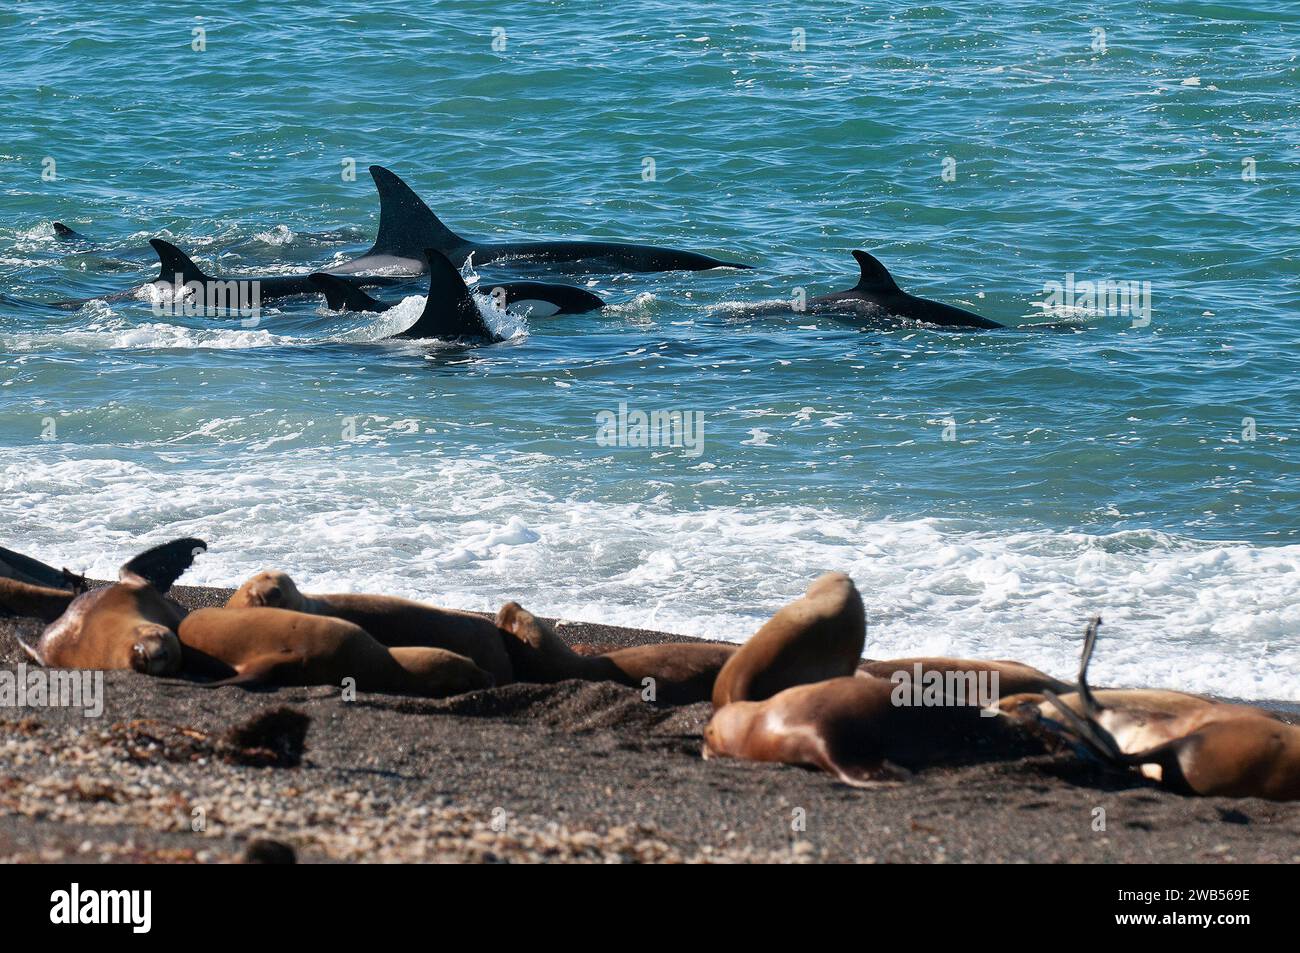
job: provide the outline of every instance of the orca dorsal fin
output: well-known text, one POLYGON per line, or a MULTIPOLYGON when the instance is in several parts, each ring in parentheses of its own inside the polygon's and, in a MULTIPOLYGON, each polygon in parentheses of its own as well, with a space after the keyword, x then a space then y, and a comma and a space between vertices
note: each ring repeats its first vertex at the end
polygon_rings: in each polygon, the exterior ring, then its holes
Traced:
POLYGON ((156 281, 173 283, 177 274, 181 275, 184 283, 196 282, 202 284, 210 280, 187 255, 171 243, 156 238, 149 241, 158 256, 160 265, 160 273, 156 281))
POLYGON ((206 543, 196 538, 181 538, 152 548, 137 555, 120 568, 119 577, 122 582, 143 582, 153 586, 159 593, 166 593, 172 585, 192 564, 196 556, 207 549, 206 543))
POLYGON ((430 285, 424 308, 416 323, 397 336, 409 338, 468 339, 495 341, 497 337, 486 323, 473 297, 460 273, 445 255, 432 247, 423 251, 429 266, 430 285))
POLYGON ((380 204, 380 220, 376 242, 366 255, 388 255, 419 260, 426 248, 432 247, 443 252, 468 244, 465 240, 446 227, 419 196, 396 174, 378 164, 369 168, 379 194, 380 204))
POLYGON ((309 278, 325 297, 329 308, 336 311, 343 310, 359 312, 380 312, 386 310, 386 306, 352 283, 335 275, 320 272, 311 274, 309 278))
POLYGON ((900 291, 892 276, 881 262, 867 252, 855 249, 852 253, 860 267, 860 279, 854 290, 876 293, 896 293, 900 291))

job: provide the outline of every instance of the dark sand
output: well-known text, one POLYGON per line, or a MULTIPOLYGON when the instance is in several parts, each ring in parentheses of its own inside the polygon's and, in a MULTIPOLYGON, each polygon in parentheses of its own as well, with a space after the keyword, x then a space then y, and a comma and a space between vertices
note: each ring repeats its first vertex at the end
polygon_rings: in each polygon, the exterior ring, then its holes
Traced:
MULTIPOLYGON (((707 703, 678 708, 649 705, 633 690, 609 684, 514 685, 439 702, 366 694, 347 704, 332 687, 251 692, 117 672, 105 674, 105 714, 89 720, 78 710, 0 708, 0 860, 222 861, 236 859, 250 839, 269 836, 294 846, 301 861, 586 860, 647 861, 1300 862, 1300 804, 1181 797, 1059 754, 1038 753, 1017 760, 931 769, 900 785, 861 791, 801 768, 700 759, 700 732, 710 713, 707 703), (229 734, 263 713, 284 707, 309 717, 304 746, 295 739, 292 716, 282 717, 251 740, 229 734), (1096 808, 1105 810, 1106 831, 1093 830, 1096 808), (791 830, 801 810, 807 829, 791 830)), ((690 639, 652 632, 567 622, 558 629, 571 642, 625 645, 690 639)), ((0 665, 12 668, 24 658, 14 633, 39 634, 36 620, 0 620, 0 665)), ((190 606, 221 604, 227 592, 178 587, 173 594, 190 606)))

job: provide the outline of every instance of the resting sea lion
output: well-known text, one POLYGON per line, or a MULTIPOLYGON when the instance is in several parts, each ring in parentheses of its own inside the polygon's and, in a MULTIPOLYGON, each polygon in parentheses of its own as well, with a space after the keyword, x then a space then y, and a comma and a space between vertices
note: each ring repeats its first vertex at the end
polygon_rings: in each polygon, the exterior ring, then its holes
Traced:
POLYGON ((791 687, 763 701, 735 701, 716 710, 704 733, 704 757, 724 756, 749 760, 778 762, 813 767, 829 772, 846 783, 859 786, 900 777, 897 767, 918 768, 971 749, 982 739, 1005 734, 1005 724, 998 719, 981 718, 978 706, 950 704, 911 706, 897 704, 894 684, 879 678, 850 676, 791 687))
POLYGON ((0 546, 0 611, 20 616, 39 618, 48 623, 56 620, 67 608, 74 598, 88 588, 85 578, 65 570, 58 570, 39 561, 0 546))
POLYGON ((827 573, 813 582, 804 596, 782 608, 749 639, 722 669, 714 685, 712 700, 715 710, 734 701, 756 701, 768 698, 791 686, 852 675, 861 657, 865 638, 865 611, 860 597, 851 579, 843 573, 827 573))
POLYGON ((654 679, 655 700, 675 704, 687 704, 710 699, 719 671, 737 651, 737 646, 723 643, 670 643, 618 649, 603 655, 587 656, 576 654, 546 625, 516 603, 506 603, 498 613, 496 625, 508 635, 506 642, 517 680, 548 683, 569 679, 592 681, 611 681, 641 689, 646 688, 645 679, 654 679))
POLYGON ((479 667, 492 675, 497 685, 510 684, 514 679, 510 659, 504 644, 503 634, 492 621, 472 613, 442 608, 397 597, 360 594, 302 594, 287 573, 272 570, 258 573, 245 582, 227 601, 226 608, 271 607, 342 619, 359 626, 385 646, 419 646, 443 649, 471 659, 479 667))
POLYGON ((1016 719, 1038 718, 1044 726, 1060 733, 1107 763, 1120 767, 1136 767, 1145 776, 1177 791, 1207 796, 1258 797, 1276 800, 1300 800, 1300 727, 1284 724, 1270 713, 1252 706, 1223 703, 1184 693, 1152 690, 1091 691, 1086 679, 1101 620, 1097 616, 1086 629, 1077 693, 1064 697, 1046 689, 1040 702, 1033 695, 1004 699, 998 709, 1016 719))
POLYGON ((385 647, 358 626, 345 620, 275 608, 210 608, 193 611, 179 625, 184 670, 189 674, 217 675, 222 680, 216 684, 341 685, 345 678, 354 678, 357 690, 441 697, 492 686, 492 676, 463 656, 433 647, 385 647))
POLYGON ((175 631, 188 610, 164 596, 174 582, 191 565, 196 555, 207 548, 205 543, 195 538, 182 538, 148 550, 121 566, 117 583, 74 596, 63 613, 44 630, 36 646, 22 646, 39 663, 54 668, 105 669, 132 669, 153 674, 164 674, 176 671, 180 661, 180 648, 175 631))
POLYGON ((875 661, 863 663, 857 668, 860 676, 881 678, 888 681, 902 674, 913 679, 919 665, 923 679, 933 672, 947 675, 984 677, 983 673, 997 674, 996 693, 1000 697, 1029 692, 1041 692, 1046 689, 1058 692, 1071 692, 1073 687, 1030 666, 1011 660, 986 661, 940 657, 922 657, 875 661))

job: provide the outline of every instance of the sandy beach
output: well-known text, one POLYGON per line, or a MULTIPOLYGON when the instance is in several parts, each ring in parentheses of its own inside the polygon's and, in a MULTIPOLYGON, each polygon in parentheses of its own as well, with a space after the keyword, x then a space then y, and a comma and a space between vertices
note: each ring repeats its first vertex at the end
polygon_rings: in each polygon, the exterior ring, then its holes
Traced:
MULTIPOLYGON (((105 675, 105 713, 89 720, 78 709, 0 708, 0 859, 8 861, 222 862, 240 859, 250 841, 266 837, 293 847, 299 861, 882 862, 1300 862, 1300 804, 1185 797, 1082 763, 1068 753, 1033 750, 1016 759, 929 769, 900 785, 860 791, 801 768, 700 759, 700 733, 711 712, 707 704, 673 707, 644 703, 635 690, 611 684, 512 685, 439 701, 363 693, 346 703, 332 687, 247 691, 111 671, 105 675), (1094 830, 1097 807, 1105 810, 1105 831, 1094 830)), ((668 634, 581 623, 559 623, 558 630, 570 643, 629 645, 686 639, 668 634)), ((11 669, 26 659, 14 636, 38 634, 37 619, 0 619, 0 663, 11 669)), ((173 594, 192 608, 222 603, 228 591, 177 587, 173 594)))

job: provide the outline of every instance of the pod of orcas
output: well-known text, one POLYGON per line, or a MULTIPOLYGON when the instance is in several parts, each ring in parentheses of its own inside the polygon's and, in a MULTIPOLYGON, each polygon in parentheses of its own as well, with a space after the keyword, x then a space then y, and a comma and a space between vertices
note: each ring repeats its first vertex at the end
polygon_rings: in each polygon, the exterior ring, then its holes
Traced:
MULTIPOLYGON (((447 340, 461 344, 486 344, 500 340, 459 274, 462 266, 538 264, 570 270, 614 270, 632 272, 699 271, 720 268, 750 269, 750 265, 685 250, 624 242, 555 240, 483 241, 454 233, 404 181, 389 169, 377 165, 369 167, 379 195, 380 219, 374 246, 355 258, 305 274, 209 275, 178 247, 157 237, 149 242, 160 259, 160 276, 146 283, 163 293, 188 295, 191 306, 205 313, 229 310, 230 292, 255 292, 259 303, 306 295, 324 295, 329 309, 359 312, 385 311, 399 302, 374 298, 365 289, 394 286, 425 275, 430 277, 427 300, 419 321, 394 337, 447 340)), ((996 329, 1004 326, 972 312, 903 292, 883 264, 863 250, 853 251, 860 268, 859 282, 851 289, 814 297, 796 311, 792 303, 732 307, 732 313, 756 317, 779 313, 814 313, 877 325, 901 319, 949 328, 996 329)), ((602 298, 576 285, 535 281, 508 281, 483 284, 491 308, 530 317, 588 313, 606 306, 602 298)), ((18 304, 74 310, 93 300, 116 301, 139 295, 142 285, 92 298, 18 304)), ((54 222, 55 238, 67 244, 88 243, 88 239, 62 222, 54 222)))
POLYGON ((711 703, 713 712, 703 732, 703 756, 789 764, 827 772, 846 784, 862 787, 896 782, 929 765, 1024 754, 1026 742, 1062 744, 1084 758, 1143 776, 1173 791, 1194 795, 1300 800, 1300 729, 1263 709, 1172 691, 1146 689, 1092 690, 1086 678, 1101 621, 1094 617, 1085 633, 1077 682, 1064 682, 1019 661, 921 657, 863 662, 867 618, 861 595, 848 575, 829 572, 813 582, 803 596, 780 609, 744 644, 681 642, 631 647, 569 646, 547 622, 511 601, 492 618, 387 595, 302 592, 285 571, 263 570, 244 582, 220 608, 188 609, 167 593, 207 545, 185 537, 146 550, 122 564, 117 582, 93 588, 85 578, 0 547, 0 610, 46 622, 38 641, 21 643, 33 660, 48 667, 132 671, 210 686, 352 685, 362 691, 443 697, 516 682, 607 681, 639 689, 647 700, 669 704, 711 703), (974 686, 993 685, 991 698, 974 686))

